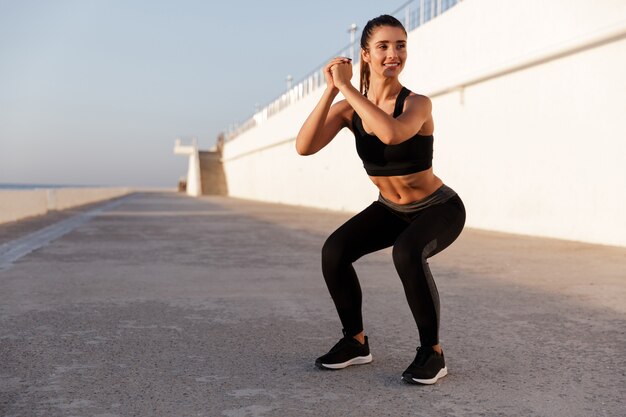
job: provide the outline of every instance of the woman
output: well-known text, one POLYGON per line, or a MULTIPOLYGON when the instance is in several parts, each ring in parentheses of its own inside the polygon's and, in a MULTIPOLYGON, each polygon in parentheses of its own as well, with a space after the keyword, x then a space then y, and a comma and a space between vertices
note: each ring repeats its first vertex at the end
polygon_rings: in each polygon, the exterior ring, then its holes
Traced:
POLYGON ((439 297, 426 259, 448 247, 460 234, 465 221, 465 211, 461 199, 432 172, 433 126, 430 98, 411 92, 400 84, 398 77, 407 59, 407 34, 401 23, 392 16, 383 15, 367 22, 361 37, 361 84, 359 92, 351 85, 352 63, 348 58, 339 57, 330 61, 324 69, 327 87, 315 108, 304 123, 297 137, 296 148, 300 155, 314 154, 328 144, 343 127, 350 128, 355 135, 357 151, 370 178, 380 191, 378 200, 344 224, 329 237, 322 250, 322 272, 342 323, 344 336, 329 352, 316 360, 316 366, 323 369, 340 369, 352 365, 370 363, 372 359, 363 327, 361 311, 361 289, 352 263, 365 254, 393 246, 393 261, 402 282, 408 302, 419 331, 420 342, 415 359, 401 376, 408 383, 432 384, 448 373, 439 339, 439 297), (333 100, 340 91, 345 99, 332 105, 333 100))

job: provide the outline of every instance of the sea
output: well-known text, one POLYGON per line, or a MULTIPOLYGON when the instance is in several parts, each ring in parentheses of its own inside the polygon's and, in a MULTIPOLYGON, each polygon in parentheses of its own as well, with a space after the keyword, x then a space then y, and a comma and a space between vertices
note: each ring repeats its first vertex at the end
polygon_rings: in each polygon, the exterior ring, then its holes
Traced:
POLYGON ((92 188, 98 188, 91 186, 85 185, 51 184, 24 184, 4 183, 0 183, 0 190, 28 190, 46 188, 82 188, 87 187, 92 188))

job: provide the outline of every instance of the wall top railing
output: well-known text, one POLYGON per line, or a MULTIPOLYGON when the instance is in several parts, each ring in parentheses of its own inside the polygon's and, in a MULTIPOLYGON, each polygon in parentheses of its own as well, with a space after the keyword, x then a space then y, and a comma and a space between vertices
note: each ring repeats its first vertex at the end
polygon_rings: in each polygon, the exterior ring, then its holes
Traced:
MULTIPOLYGON (((252 117, 240 124, 230 126, 224 134, 224 139, 228 142, 246 131, 262 123, 288 106, 300 100, 326 84, 323 72, 323 68, 332 57, 339 56, 347 56, 352 58, 354 64, 358 64, 360 57, 358 51, 359 47, 355 38, 357 28, 354 23, 350 29, 351 39, 350 43, 332 55, 326 60, 294 84, 288 78, 288 89, 269 103, 254 113, 252 117)), ((402 21, 408 33, 409 32, 448 10, 463 0, 409 0, 403 4, 390 14, 402 21)))

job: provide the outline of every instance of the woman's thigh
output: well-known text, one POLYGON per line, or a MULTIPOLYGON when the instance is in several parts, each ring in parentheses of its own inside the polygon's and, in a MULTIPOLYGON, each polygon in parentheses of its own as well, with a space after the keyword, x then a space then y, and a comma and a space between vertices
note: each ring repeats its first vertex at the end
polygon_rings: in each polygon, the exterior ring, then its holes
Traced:
POLYGON ((354 262, 362 256, 393 245, 397 238, 408 225, 406 221, 391 212, 380 203, 374 202, 364 210, 350 219, 331 234, 325 243, 323 253, 336 256, 340 255, 344 261, 354 262))
POLYGON ((418 214, 403 232, 398 237, 394 245, 395 249, 402 251, 415 251, 419 252, 424 251, 419 254, 425 258, 435 255, 450 245, 460 234, 464 226, 465 220, 465 211, 462 203, 458 197, 454 197, 451 201, 431 207, 418 214))

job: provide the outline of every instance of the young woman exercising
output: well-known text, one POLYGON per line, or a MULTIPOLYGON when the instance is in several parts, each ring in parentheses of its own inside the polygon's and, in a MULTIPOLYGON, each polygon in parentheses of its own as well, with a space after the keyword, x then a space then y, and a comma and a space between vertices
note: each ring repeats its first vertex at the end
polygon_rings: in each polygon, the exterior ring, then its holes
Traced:
POLYGON ((352 264, 364 255, 393 245, 393 262, 403 285, 407 300, 418 328, 420 342, 415 359, 401 376, 408 383, 432 384, 448 373, 439 339, 439 296, 426 259, 448 247, 459 235, 465 223, 465 209, 459 196, 433 173, 432 163, 434 126, 430 98, 412 92, 402 86, 398 79, 407 59, 407 34, 401 23, 392 16, 383 15, 368 21, 361 36, 361 63, 360 92, 351 85, 352 64, 349 58, 338 57, 331 60, 324 69, 327 86, 319 102, 302 126, 296 141, 297 152, 302 155, 314 154, 324 147, 345 127, 351 129, 356 139, 356 148, 367 173, 380 192, 378 199, 331 234, 322 248, 322 272, 342 324, 344 336, 329 352, 316 360, 316 366, 325 369, 338 369, 373 361, 362 323, 361 304, 362 298, 360 285, 352 264), (345 99, 332 104, 339 91, 345 99))

